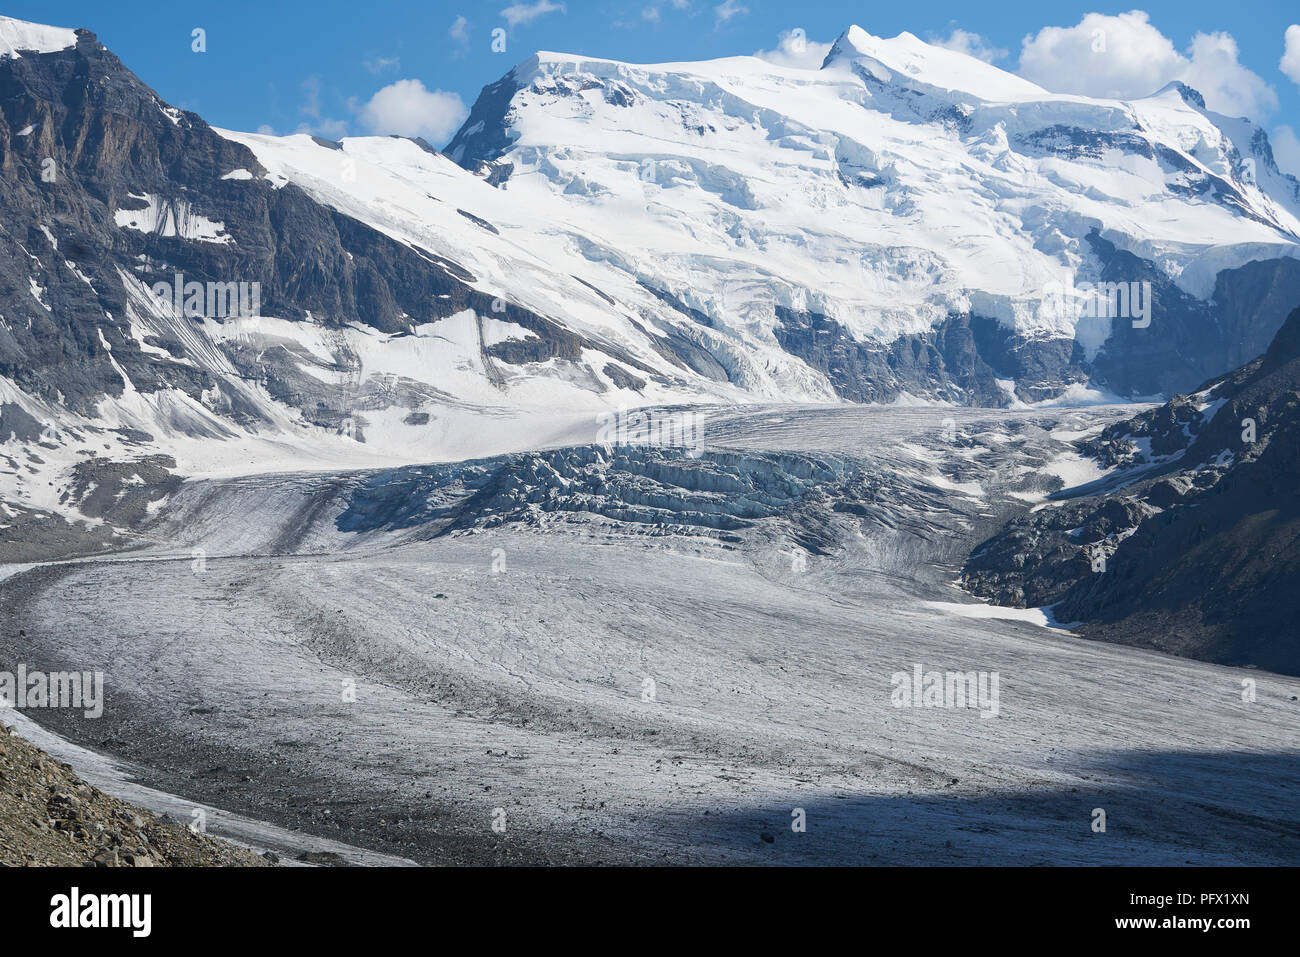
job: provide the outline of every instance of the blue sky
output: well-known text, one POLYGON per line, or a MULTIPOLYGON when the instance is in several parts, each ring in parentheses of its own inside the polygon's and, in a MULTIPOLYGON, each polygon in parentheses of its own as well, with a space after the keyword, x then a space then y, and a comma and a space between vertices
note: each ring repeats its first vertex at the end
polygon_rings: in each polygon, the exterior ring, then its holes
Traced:
POLYGON ((1188 77, 1223 112, 1247 113, 1271 131, 1300 173, 1300 142, 1286 132, 1300 125, 1300 27, 1296 27, 1288 77, 1279 67, 1288 25, 1300 23, 1300 7, 1293 1, 1162 0, 1139 4, 1149 18, 1126 16, 1135 6, 1012 0, 986 5, 925 0, 888 4, 816 0, 800 4, 767 0, 502 0, 494 2, 307 2, 135 3, 130 0, 10 0, 5 15, 63 26, 87 26, 165 99, 223 127, 288 133, 303 129, 334 137, 371 132, 422 132, 438 146, 480 89, 538 48, 640 62, 700 59, 778 50, 783 36, 801 28, 815 52, 853 22, 876 35, 892 36, 905 29, 925 39, 963 44, 1006 69, 1023 69, 1038 82, 1078 92, 1141 95, 1147 83, 1188 77), (1083 56, 1080 46, 1100 28, 1108 32, 1106 56, 1083 56), (206 53, 192 52, 191 30, 206 30, 206 53), (492 51, 492 29, 506 29, 505 52, 492 51), (1061 34, 1039 34, 1046 27, 1075 28, 1061 34))

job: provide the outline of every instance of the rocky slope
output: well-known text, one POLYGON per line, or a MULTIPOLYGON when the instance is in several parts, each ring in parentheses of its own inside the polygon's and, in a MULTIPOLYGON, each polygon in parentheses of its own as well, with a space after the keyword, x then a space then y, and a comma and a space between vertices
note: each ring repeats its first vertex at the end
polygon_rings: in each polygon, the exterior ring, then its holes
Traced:
POLYGON ((1052 605, 1059 621, 1079 622, 1082 634, 1227 664, 1251 666, 1300 675, 1300 506, 1295 485, 1300 472, 1300 309, 1296 309, 1263 356, 1195 391, 1108 428, 1079 447, 1109 470, 1102 480, 1058 494, 1054 503, 1014 521, 971 555, 962 577, 968 590, 1001 604, 1019 607, 1052 605))
POLYGON ((269 861, 249 850, 199 834, 107 795, 79 779, 70 766, 56 761, 0 722, 0 866, 63 866, 140 867, 163 866, 264 866, 269 861))

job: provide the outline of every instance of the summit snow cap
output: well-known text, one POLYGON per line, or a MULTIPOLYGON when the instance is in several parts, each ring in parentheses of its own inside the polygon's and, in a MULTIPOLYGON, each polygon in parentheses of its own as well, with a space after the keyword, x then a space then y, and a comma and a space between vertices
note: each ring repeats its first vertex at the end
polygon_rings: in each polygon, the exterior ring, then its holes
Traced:
POLYGON ((74 47, 77 42, 76 31, 72 29, 42 25, 7 17, 0 17, 0 57, 20 57, 24 53, 51 53, 74 47))
POLYGON ((930 44, 905 31, 892 38, 878 37, 855 25, 848 28, 834 43, 823 64, 823 69, 856 63, 865 68, 875 79, 885 83, 898 82, 911 87, 927 86, 931 88, 964 92, 987 102, 1019 102, 1049 99, 1054 95, 1038 85, 965 53, 930 44))

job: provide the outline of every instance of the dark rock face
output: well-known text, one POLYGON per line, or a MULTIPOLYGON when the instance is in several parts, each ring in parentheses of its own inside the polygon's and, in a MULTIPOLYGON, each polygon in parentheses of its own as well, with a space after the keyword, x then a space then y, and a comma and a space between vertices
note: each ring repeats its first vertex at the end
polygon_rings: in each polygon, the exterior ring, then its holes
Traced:
POLYGON ((508 179, 512 168, 509 163, 498 163, 499 157, 507 151, 513 142, 507 132, 512 100, 521 87, 514 70, 500 80, 482 90, 462 128, 445 148, 445 153, 457 163, 472 171, 487 176, 492 185, 499 185, 508 179))
POLYGON ((143 524, 149 513, 149 506, 161 501, 178 489, 182 480, 171 472, 177 465, 170 456, 152 455, 138 458, 130 462, 115 462, 100 458, 81 461, 74 467, 71 481, 62 499, 75 501, 83 515, 96 519, 103 519, 116 526, 135 527, 143 524))
POLYGON ((461 209, 456 209, 459 214, 479 226, 494 234, 499 234, 499 230, 489 222, 473 214, 461 209))
POLYGON ((1103 264, 1102 282, 1151 282, 1153 305, 1150 327, 1136 329, 1128 319, 1112 320, 1110 338, 1091 361, 1075 341, 1022 336, 991 318, 953 314, 925 335, 905 336, 888 343, 857 341, 831 317, 776 308, 780 325, 774 330, 781 347, 827 375, 839 396, 850 401, 890 401, 904 392, 970 405, 1005 407, 1011 399, 995 380, 1014 380, 1018 400, 1031 403, 1055 396, 1071 384, 1087 382, 1125 396, 1141 397, 1186 392, 1225 370, 1228 362, 1239 365, 1261 353, 1281 326, 1289 309, 1300 300, 1300 259, 1265 260, 1219 274, 1214 297, 1206 303, 1183 292, 1149 262, 1122 251, 1095 234, 1089 239, 1103 264))
MULTIPOLYGON (((471 288, 475 277, 458 264, 392 239, 315 201, 295 186, 273 186, 249 149, 220 137, 197 116, 168 107, 85 30, 72 50, 0 60, 0 204, 5 212, 0 242, 0 373, 34 396, 87 414, 102 396, 121 396, 125 386, 117 365, 140 393, 174 387, 195 398, 208 392, 208 404, 242 426, 257 423, 256 407, 199 347, 191 319, 177 315, 169 328, 151 329, 143 341, 168 355, 145 349, 132 333, 129 315, 133 296, 182 274, 185 282, 258 284, 261 314, 335 327, 354 322, 393 335, 469 308, 526 326, 536 335, 529 355, 502 354, 506 362, 578 355, 586 342, 552 321, 471 288), (220 225, 215 242, 177 235, 191 221, 220 225), (135 211, 139 228, 124 228, 114 217, 135 211), (250 178, 222 178, 242 168, 250 178)), ((328 424, 351 413, 341 405, 345 393, 327 394, 303 379, 288 354, 230 347, 224 353, 244 379, 265 383, 273 396, 301 407, 309 420, 328 424)), ((349 356, 342 354, 338 372, 346 379, 349 356)))
POLYGON ((1115 471, 1097 483, 1072 492, 1077 497, 1017 520, 970 555, 963 581, 974 594, 1016 607, 1054 605, 1058 620, 1083 622, 1078 630, 1088 636, 1234 665, 1249 665, 1289 674, 1300 674, 1300 463, 1300 309, 1293 311, 1264 355, 1203 388, 1106 429, 1081 449, 1115 471))
POLYGON ((607 362, 602 371, 618 388, 627 389, 639 392, 643 390, 647 384, 646 380, 636 377, 618 365, 607 362))
POLYGON ((827 375, 839 396, 850 401, 890 401, 905 392, 965 404, 1005 408, 1011 400, 996 380, 1013 380, 1018 400, 1031 403, 1055 396, 1071 384, 1088 382, 1123 395, 1140 397, 1185 392, 1223 371, 1224 356, 1239 364, 1262 351, 1284 320, 1288 306, 1300 301, 1300 261, 1287 259, 1258 262, 1219 274, 1214 300, 1205 303, 1184 293, 1148 263, 1093 235, 1091 241, 1104 266, 1102 282, 1151 282, 1154 304, 1150 327, 1138 330, 1127 320, 1113 320, 1109 340, 1093 360, 1088 360, 1079 344, 1066 339, 1027 338, 987 317, 952 315, 925 335, 903 337, 888 343, 857 341, 831 317, 777 308, 776 338, 783 348, 827 375))
POLYGON ((1027 341, 989 318, 953 315, 924 335, 904 336, 889 343, 858 342, 836 321, 825 316, 777 307, 779 324, 775 333, 782 347, 828 376, 840 397, 859 402, 890 401, 905 393, 964 404, 1006 408, 1012 400, 996 379, 1016 379, 1021 399, 1036 399, 1058 394, 1063 385, 1087 378, 1075 360, 1076 351, 1067 340, 1027 341))
MULTIPOLYGON (((140 544, 140 537, 127 529, 142 526, 151 516, 151 511, 179 488, 183 479, 172 473, 177 464, 169 456, 143 454, 119 462, 93 456, 87 446, 85 455, 55 489, 60 505, 77 511, 89 521, 10 502, 0 503, 0 562, 52 561, 67 557, 126 548, 140 544)), ((41 432, 51 443, 66 439, 91 446, 106 430, 90 429, 81 431, 69 430, 56 436, 41 432)), ((28 463, 41 461, 29 446, 22 461, 0 453, 0 466, 20 474, 28 463)), ((150 438, 144 434, 117 430, 131 445, 141 445, 150 438)), ((43 449, 52 448, 44 439, 38 445, 43 449)))
POLYGON ((43 430, 41 425, 38 421, 19 406, 13 403, 0 403, 0 444, 15 439, 22 441, 33 441, 39 438, 43 430))
POLYGON ((1100 131, 1061 125, 1054 125, 1016 137, 1016 145, 1024 152, 1031 155, 1050 154, 1072 159, 1084 156, 1099 159, 1105 150, 1117 150, 1150 159, 1154 158, 1151 144, 1147 139, 1134 133, 1100 131))
POLYGON ((1093 381, 1120 395, 1140 397, 1183 393, 1261 354, 1300 298, 1300 261, 1292 259, 1261 261, 1219 273, 1214 294, 1209 301, 1198 300, 1179 289, 1149 262, 1136 257, 1093 235, 1090 239, 1095 253, 1104 265, 1102 280, 1119 282, 1150 281, 1154 304, 1149 328, 1134 328, 1130 320, 1113 320, 1110 337, 1093 362, 1084 364, 1093 381))

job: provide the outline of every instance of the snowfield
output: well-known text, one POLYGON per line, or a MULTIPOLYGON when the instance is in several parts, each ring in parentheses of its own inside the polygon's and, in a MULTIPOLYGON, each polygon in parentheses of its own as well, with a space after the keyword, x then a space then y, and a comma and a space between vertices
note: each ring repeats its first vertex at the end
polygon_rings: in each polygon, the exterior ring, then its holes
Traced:
MULTIPOLYGON (((28 714, 61 735, 142 768, 143 784, 242 815, 422 862, 1294 864, 1300 860, 1295 809, 1299 681, 1089 642, 1027 620, 994 618, 951 585, 965 552, 1018 503, 1010 492, 1055 487, 1043 467, 1062 455, 1060 412, 769 408, 713 415, 700 456, 668 448, 560 449, 459 465, 335 474, 302 473, 185 483, 162 510, 147 548, 105 559, 33 567, 0 583, 0 600, 30 666, 105 670, 107 713, 96 723, 49 711, 28 714), (972 707, 894 707, 892 676, 915 669, 998 675, 996 717, 972 707), (974 496, 928 480, 930 475, 985 491, 974 496), (1243 701, 1243 678, 1256 682, 1255 701, 1243 701), (1106 832, 1093 832, 1096 809, 1105 810, 1106 832)), ((1075 411, 1070 427, 1083 432, 1127 410, 1075 411)))
POLYGON ((450 157, 470 168, 485 160, 509 175, 497 193, 530 210, 564 206, 551 231, 589 259, 632 270, 648 285, 684 294, 685 301, 746 340, 770 341, 775 306, 833 316, 857 337, 885 340, 926 330, 952 313, 977 312, 1029 336, 1089 336, 1088 317, 1049 306, 1052 287, 1102 279, 1090 233, 1158 265, 1185 291, 1207 300, 1219 271, 1257 260, 1300 253, 1300 184, 1254 150, 1265 135, 1250 123, 1208 112, 1195 92, 1173 85, 1140 100, 1121 101, 1055 94, 970 56, 925 43, 907 32, 886 40, 853 26, 837 41, 819 70, 781 67, 750 56, 691 63, 635 64, 544 51, 520 64, 498 87, 486 89, 466 127, 447 147, 450 157))
POLYGON ((27 22, 7 17, 0 17, 0 57, 9 57, 20 58, 24 52, 31 53, 45 53, 56 52, 74 46, 77 42, 75 30, 27 22))

